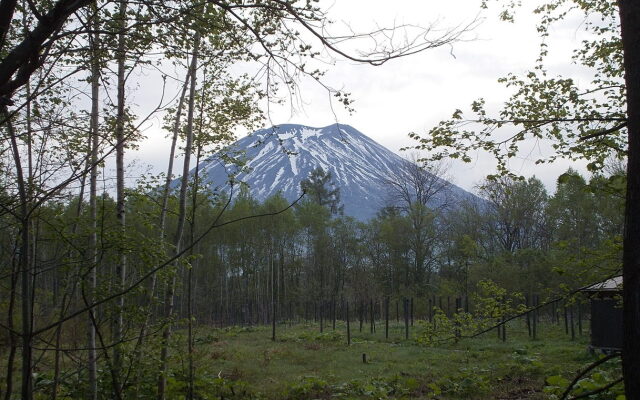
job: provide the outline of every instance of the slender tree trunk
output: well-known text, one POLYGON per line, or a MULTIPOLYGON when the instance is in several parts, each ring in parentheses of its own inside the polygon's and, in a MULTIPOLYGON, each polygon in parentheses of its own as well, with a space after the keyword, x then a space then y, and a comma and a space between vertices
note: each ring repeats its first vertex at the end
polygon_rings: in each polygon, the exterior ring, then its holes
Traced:
POLYGON ((334 330, 335 332, 336 320, 336 304, 335 297, 333 297, 331 305, 332 319, 332 330, 334 330))
POLYGON ((582 336, 583 332, 582 325, 582 305, 583 304, 579 303, 577 305, 577 314, 578 322, 577 320, 578 327, 578 331, 580 336, 582 336))
POLYGON ((8 333, 9 337, 9 354, 7 359, 6 382, 6 387, 5 400, 10 400, 13 392, 13 378, 15 357, 18 345, 18 339, 17 335, 13 333, 14 325, 14 318, 15 304, 17 289, 18 271, 17 264, 14 260, 12 263, 11 280, 9 302, 7 312, 7 327, 10 329, 8 333))
POLYGON ((28 213, 28 208, 24 206, 22 216, 22 232, 21 239, 22 241, 20 259, 21 277, 22 325, 22 399, 29 400, 33 398, 32 365, 32 320, 33 306, 31 292, 31 274, 29 268, 31 266, 30 253, 30 228, 31 222, 28 213))
POLYGON ((409 338, 409 299, 404 298, 403 301, 404 320, 405 326, 405 339, 408 340, 409 338))
POLYGON ((506 318, 503 314, 502 319, 501 329, 502 331, 502 341, 505 342, 506 342, 506 318))
POLYGON ((270 243, 269 255, 271 274, 271 301, 272 331, 272 335, 271 340, 274 341, 276 340, 276 305, 275 280, 275 268, 273 258, 273 247, 270 243))
MULTIPOLYGON (((183 174, 181 180, 179 203, 178 220, 174 241, 175 254, 180 252, 186 216, 186 208, 188 183, 189 179, 190 159, 193 141, 193 125, 195 102, 196 73, 200 40, 200 35, 197 31, 194 38, 193 53, 190 68, 191 73, 190 82, 187 127, 186 133, 185 156, 183 167, 183 174)), ((171 278, 167 290, 164 307, 164 316, 167 325, 163 331, 162 345, 160 357, 160 374, 158 382, 158 400, 164 400, 166 397, 166 377, 168 370, 168 361, 169 341, 171 334, 171 319, 174 309, 176 274, 174 273, 171 278)))
MULTIPOLYGON (((193 324, 194 320, 193 309, 193 270, 195 266, 191 265, 187 272, 187 308, 188 330, 188 357, 189 379, 189 384, 187 398, 189 400, 193 400, 194 396, 195 364, 194 366, 194 343, 193 324)), ((197 205, 197 198, 199 181, 199 166, 202 147, 198 145, 196 160, 196 164, 192 194, 192 203, 190 233, 190 243, 193 243, 195 235, 195 229, 197 205)), ((199 132, 202 135, 202 118, 201 120, 199 132)), ((190 255, 193 255, 193 246, 190 251, 190 255)), ((203 108, 201 103, 201 105, 201 111, 203 108)))
MULTIPOLYGON (((537 339, 538 325, 538 320, 537 309, 534 309, 532 313, 532 337, 535 341, 537 339)), ((533 306, 534 308, 538 306, 537 295, 533 295, 532 298, 533 306)))
POLYGON ((385 299, 385 339, 388 339, 389 337, 389 299, 388 295, 385 299))
MULTIPOLYGON (((414 299, 413 296, 410 300, 410 324, 412 328, 414 325, 414 299)), ((457 313, 457 309, 456 308, 455 313, 457 313)))
POLYGON ((346 314, 345 319, 346 317, 347 338, 347 343, 349 347, 351 343, 351 334, 350 323, 349 308, 349 304, 347 300, 346 305, 346 314))
POLYGON ((374 311, 374 307, 373 300, 370 300, 369 304, 370 310, 370 332, 371 334, 375 333, 375 328, 374 311))
POLYGON ((622 359, 625 390, 627 400, 640 399, 640 3, 632 0, 618 0, 619 5, 623 47, 624 53, 624 65, 627 100, 628 157, 624 239, 623 248, 623 316, 624 326, 622 359))
MULTIPOLYGON (((53 382, 51 390, 51 400, 57 400, 58 390, 60 383, 61 361, 62 352, 60 350, 62 339, 62 330, 63 324, 59 324, 56 329, 55 338, 55 344, 54 367, 54 375, 53 382)), ((59 318, 61 321, 64 317, 64 312, 66 308, 66 292, 62 300, 60 307, 59 318)))
POLYGON ((24 173, 15 130, 6 106, 2 106, 2 114, 5 119, 9 135, 12 154, 16 169, 19 203, 18 212, 20 227, 18 253, 18 271, 20 272, 21 290, 22 348, 21 353, 22 364, 21 373, 21 398, 25 400, 31 400, 33 395, 32 386, 32 308, 31 285, 31 251, 31 225, 27 185, 24 179, 24 173))
MULTIPOLYGON (((191 266, 187 272, 187 331, 187 338, 188 344, 187 344, 189 363, 189 385, 187 393, 187 400, 193 400, 194 390, 195 368, 193 362, 193 344, 194 346, 193 337, 193 266, 191 266)), ((193 241, 193 229, 192 227, 191 237, 193 241)), ((195 204, 195 198, 194 200, 194 206, 195 204)))
MULTIPOLYGON (((7 327, 14 329, 14 314, 18 275, 21 280, 21 297, 22 335, 22 382, 21 391, 23 398, 31 399, 31 361, 32 357, 30 344, 31 340, 31 325, 32 305, 29 290, 29 239, 30 233, 28 229, 30 223, 28 217, 28 191, 25 185, 20 156, 13 124, 9 117, 7 106, 2 106, 2 117, 6 119, 6 124, 11 142, 11 148, 16 166, 19 193, 21 226, 20 234, 13 252, 12 261, 11 288, 8 311, 7 327), (25 378, 25 372, 30 376, 25 378), (26 397, 24 392, 28 392, 26 397)), ((9 331, 10 348, 7 363, 5 399, 11 399, 13 390, 13 378, 15 357, 18 344, 17 335, 9 331)), ((28 137, 29 149, 29 161, 31 160, 30 139, 28 137)), ((31 177, 31 163, 29 163, 29 180, 31 177)), ((26 106, 30 108, 30 100, 26 106)), ((27 23, 23 18, 23 24, 27 23)))
MULTIPOLYGON (((63 352, 61 351, 62 333, 64 324, 60 323, 56 328, 55 337, 54 363, 53 382, 51 390, 51 400, 56 400, 57 398, 60 381, 61 365, 61 359, 63 352)), ((78 201, 76 209, 76 219, 71 230, 73 237, 77 234, 79 223, 79 219, 82 213, 86 180, 87 176, 83 174, 80 184, 80 192, 78 196, 78 201)), ((92 160, 93 132, 90 124, 89 133, 87 139, 87 150, 85 167, 85 171, 91 171, 92 160)), ((58 316, 59 320, 63 320, 67 308, 71 293, 65 290, 62 297, 59 307, 59 312, 58 316)), ((57 287, 58 284, 57 279, 54 283, 54 292, 59 290, 57 287)), ((57 304, 57 296, 54 295, 53 304, 57 304)))
MULTIPOLYGON (((159 227, 159 237, 160 245, 164 253, 166 245, 166 218, 168 211, 168 205, 172 179, 173 175, 173 168, 175 156, 175 151, 179 134, 180 124, 182 112, 192 70, 188 69, 183 85, 176 112, 176 117, 173 128, 171 145, 167 173, 163 189, 160 214, 159 227)), ((142 357, 142 348, 148 329, 149 322, 151 318, 153 309, 151 304, 157 285, 157 274, 152 274, 147 294, 149 304, 137 338, 133 365, 139 365, 142 357)), ((138 381, 140 372, 135 368, 132 383, 136 391, 136 398, 139 388, 138 381)))
POLYGON ((320 333, 323 333, 324 325, 323 317, 324 305, 324 301, 322 301, 320 302, 319 311, 320 330, 320 333))
MULTIPOLYGON (((125 183, 125 168, 124 164, 125 142, 125 75, 126 41, 125 32, 126 22, 127 0, 120 0, 119 4, 118 19, 120 30, 116 52, 117 62, 117 111, 115 124, 116 144, 116 217, 121 240, 125 240, 126 234, 125 183)), ((122 389, 119 384, 122 367, 122 348, 121 343, 123 339, 124 325, 123 315, 124 311, 124 296, 120 296, 117 300, 117 310, 113 340, 115 344, 113 352, 114 374, 118 381, 113 383, 113 388, 117 393, 121 393, 122 389)), ((127 265, 125 243, 121 243, 116 266, 116 280, 115 289, 121 292, 125 287, 127 265)))
MULTIPOLYGON (((93 33, 91 40, 91 105, 90 128, 90 168, 89 203, 90 233, 88 247, 88 253, 90 257, 90 271, 87 278, 88 294, 88 300, 91 305, 93 298, 97 285, 97 265, 98 261, 97 246, 97 199, 98 157, 99 135, 98 129, 99 123, 99 95, 100 65, 99 60, 100 38, 98 33, 93 33)), ((96 400, 98 395, 97 375, 96 330, 92 316, 96 309, 89 310, 87 343, 88 351, 88 388, 87 399, 96 400)), ((97 5, 95 2, 92 7, 94 16, 92 26, 97 30, 99 26, 97 5)))
MULTIPOLYGON (((51 390, 51 400, 56 400, 57 398, 60 381, 61 365, 61 358, 63 353, 60 349, 62 340, 62 332, 64 324, 60 323, 56 328, 55 339, 54 368, 53 384, 51 390)), ((73 237, 78 233, 79 221, 82 213, 86 181, 88 176, 86 174, 81 177, 80 188, 76 210, 76 219, 71 230, 73 237)), ((92 149, 94 136, 90 121, 90 126, 87 141, 85 171, 91 171, 92 165, 92 149)), ((71 294, 65 290, 60 303, 58 317, 60 321, 64 319, 65 313, 71 294)), ((54 284, 54 292, 59 291, 57 278, 54 284)), ((57 295, 54 295, 53 304, 57 304, 57 295)))

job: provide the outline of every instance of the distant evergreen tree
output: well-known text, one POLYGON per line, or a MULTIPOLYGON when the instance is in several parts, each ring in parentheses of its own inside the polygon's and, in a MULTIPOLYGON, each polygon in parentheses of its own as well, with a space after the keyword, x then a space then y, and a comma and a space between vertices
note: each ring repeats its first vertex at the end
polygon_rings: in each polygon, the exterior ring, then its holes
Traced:
POLYGON ((340 204, 340 193, 339 188, 334 185, 332 181, 332 175, 330 171, 324 171, 322 167, 318 167, 313 170, 307 179, 302 180, 300 184, 302 189, 311 201, 321 206, 326 207, 335 215, 343 215, 343 205, 340 204))

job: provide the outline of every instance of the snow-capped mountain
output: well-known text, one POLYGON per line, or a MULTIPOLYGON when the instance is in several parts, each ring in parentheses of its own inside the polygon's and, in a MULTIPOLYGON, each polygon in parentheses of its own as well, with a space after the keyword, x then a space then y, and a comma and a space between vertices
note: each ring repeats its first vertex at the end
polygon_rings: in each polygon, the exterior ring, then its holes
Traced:
MULTIPOLYGON (((344 124, 335 124, 320 129, 301 125, 286 124, 258 131, 235 142, 225 154, 240 153, 246 164, 241 167, 229 162, 219 153, 200 164, 199 168, 203 181, 209 183, 214 189, 227 190, 230 175, 235 175, 235 180, 247 183, 253 196, 260 201, 279 191, 289 200, 297 199, 301 193, 300 182, 308 177, 313 169, 320 167, 332 173, 333 182, 339 188, 345 214, 364 221, 374 216, 388 198, 388 187, 384 182, 392 176, 397 176, 405 160, 352 127, 344 124)), ((451 185, 454 198, 476 197, 457 186, 451 185)))

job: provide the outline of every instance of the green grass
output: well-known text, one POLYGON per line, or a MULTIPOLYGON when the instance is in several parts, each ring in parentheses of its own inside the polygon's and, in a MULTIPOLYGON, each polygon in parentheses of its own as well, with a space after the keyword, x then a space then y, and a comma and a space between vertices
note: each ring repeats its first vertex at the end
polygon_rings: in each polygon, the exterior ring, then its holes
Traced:
MULTIPOLYGON (((418 344, 414 338, 420 335, 423 323, 416 323, 409 340, 404 340, 404 329, 394 321, 391 327, 389 340, 384 339, 384 324, 377 325, 377 333, 371 334, 367 325, 359 333, 357 324, 352 324, 352 345, 347 347, 345 325, 339 322, 334 332, 329 325, 321 335, 318 326, 309 324, 278 325, 276 342, 270 340, 270 327, 257 327, 217 329, 199 328, 197 335, 197 376, 203 381, 198 385, 204 396, 212 382, 243 382, 235 389, 230 389, 229 394, 238 398, 304 399, 319 398, 456 398, 488 399, 545 398, 543 391, 546 377, 556 375, 571 378, 579 368, 591 362, 595 358, 587 352, 588 341, 587 330, 573 342, 564 332, 564 327, 547 323, 540 325, 537 340, 530 340, 523 322, 515 321, 508 325, 506 342, 499 341, 495 330, 478 338, 461 340, 457 343, 444 343, 431 347, 418 344), (362 360, 363 352, 368 357, 366 365, 362 360)), ((176 362, 184 365, 184 355, 178 353, 176 362)))

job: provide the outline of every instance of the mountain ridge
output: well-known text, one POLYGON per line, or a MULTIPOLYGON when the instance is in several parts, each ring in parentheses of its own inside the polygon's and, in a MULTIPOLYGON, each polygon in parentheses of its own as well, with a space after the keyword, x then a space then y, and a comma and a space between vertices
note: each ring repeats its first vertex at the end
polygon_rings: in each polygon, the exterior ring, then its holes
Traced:
MULTIPOLYGON (((261 201, 278 192, 291 201, 299 197, 301 193, 300 181, 307 178, 313 169, 319 167, 332 173, 333 182, 339 188, 345 214, 364 221, 374 216, 385 203, 387 191, 385 180, 397 175, 407 161, 351 126, 346 124, 334 124, 319 128, 296 124, 284 124, 256 131, 232 144, 225 152, 213 155, 199 165, 202 180, 214 190, 228 190, 229 176, 234 176, 234 180, 247 183, 253 196, 261 201), (226 160, 235 153, 244 153, 245 165, 236 165, 226 160)), ((451 184, 451 189, 456 197, 476 197, 463 189, 451 184)))

